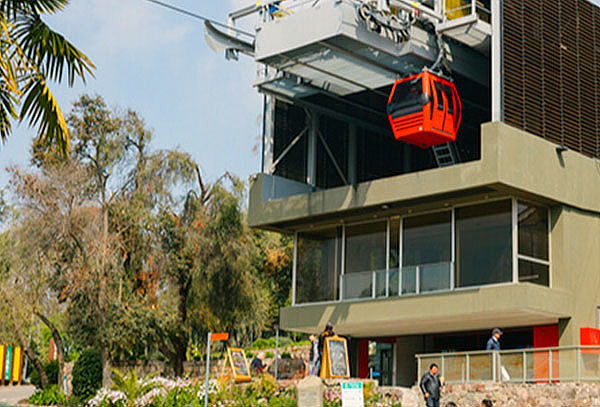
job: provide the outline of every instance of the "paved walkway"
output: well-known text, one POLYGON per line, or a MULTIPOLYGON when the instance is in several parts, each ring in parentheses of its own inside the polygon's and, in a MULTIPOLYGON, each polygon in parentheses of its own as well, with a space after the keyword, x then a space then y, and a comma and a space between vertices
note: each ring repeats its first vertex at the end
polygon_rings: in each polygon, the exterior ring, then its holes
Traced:
POLYGON ((36 387, 29 385, 24 386, 0 386, 0 405, 16 405, 20 401, 27 398, 34 393, 36 387))

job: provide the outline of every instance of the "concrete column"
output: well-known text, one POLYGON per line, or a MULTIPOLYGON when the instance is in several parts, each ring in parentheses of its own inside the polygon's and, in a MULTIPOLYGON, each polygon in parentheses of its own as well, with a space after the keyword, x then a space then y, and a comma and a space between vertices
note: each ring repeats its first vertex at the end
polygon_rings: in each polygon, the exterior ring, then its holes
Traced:
POLYGON ((349 125, 348 146, 348 180, 349 184, 354 185, 358 184, 357 173, 357 127, 354 123, 349 125))
POLYGON ((263 145, 262 172, 271 174, 274 157, 274 147, 275 125, 275 98, 269 95, 265 95, 264 105, 263 132, 263 145))
POLYGON ((306 183, 314 187, 316 186, 317 168, 317 149, 318 141, 319 119, 318 114, 312 110, 307 117, 307 126, 309 130, 308 134, 307 171, 306 183))

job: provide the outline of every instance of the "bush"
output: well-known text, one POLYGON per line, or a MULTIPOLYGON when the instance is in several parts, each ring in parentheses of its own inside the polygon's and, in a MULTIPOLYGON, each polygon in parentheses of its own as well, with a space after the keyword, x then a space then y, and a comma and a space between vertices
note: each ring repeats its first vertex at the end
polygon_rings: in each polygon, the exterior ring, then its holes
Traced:
POLYGON ((101 387, 102 385, 102 363, 100 353, 96 350, 90 350, 83 351, 74 366, 72 374, 73 376, 72 382, 73 394, 77 397, 83 400, 87 400, 94 396, 101 387))
POLYGON ((283 352, 281 355, 281 359, 292 359, 292 355, 288 352, 283 352))
POLYGON ((252 352, 247 351, 249 352, 246 352, 245 357, 246 355, 246 359, 250 360, 254 359, 254 355, 255 356, 252 352))
MULTIPOLYGON (((55 360, 45 364, 44 369, 48 378, 48 385, 59 385, 59 380, 58 376, 59 366, 58 361, 55 360)), ((37 388, 41 388, 41 384, 38 371, 34 368, 31 372, 30 376, 29 376, 31 384, 35 385, 37 388)))
POLYGON ((269 351, 265 353, 265 357, 269 359, 270 359, 274 358, 274 353, 269 351))
POLYGON ((66 405, 66 397, 64 393, 59 388, 57 385, 51 385, 45 389, 35 392, 29 399, 29 403, 33 405, 49 406, 60 405, 66 405))

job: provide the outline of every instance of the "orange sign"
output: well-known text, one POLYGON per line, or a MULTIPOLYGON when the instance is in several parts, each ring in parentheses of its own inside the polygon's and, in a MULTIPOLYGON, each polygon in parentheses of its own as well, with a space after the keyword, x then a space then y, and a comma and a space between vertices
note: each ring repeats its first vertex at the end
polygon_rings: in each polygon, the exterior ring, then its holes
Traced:
POLYGON ((210 335, 211 341, 227 341, 229 338, 229 334, 227 333, 211 333, 211 337, 210 335))

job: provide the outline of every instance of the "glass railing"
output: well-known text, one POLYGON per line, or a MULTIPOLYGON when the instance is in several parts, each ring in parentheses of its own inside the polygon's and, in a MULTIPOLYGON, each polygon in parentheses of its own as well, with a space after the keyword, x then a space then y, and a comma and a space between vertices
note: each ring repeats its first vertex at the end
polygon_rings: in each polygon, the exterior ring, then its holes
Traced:
POLYGON ((600 382, 600 346, 568 346, 566 347, 540 348, 532 348, 515 350, 460 352, 416 355, 418 366, 418 377, 426 372, 431 363, 436 363, 440 368, 440 375, 445 377, 447 383, 451 384, 477 382, 527 383, 590 382, 600 382))
POLYGON ((439 263, 405 267, 401 269, 380 270, 350 273, 341 276, 342 300, 349 300, 371 298, 381 298, 420 294, 441 291, 446 291, 454 289, 452 276, 454 268, 451 262, 439 263))

